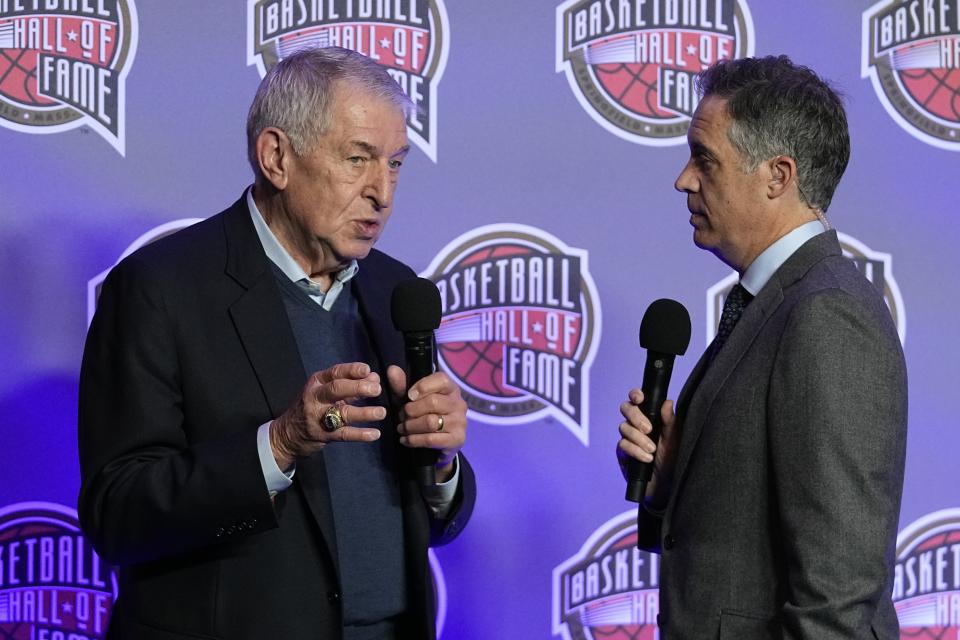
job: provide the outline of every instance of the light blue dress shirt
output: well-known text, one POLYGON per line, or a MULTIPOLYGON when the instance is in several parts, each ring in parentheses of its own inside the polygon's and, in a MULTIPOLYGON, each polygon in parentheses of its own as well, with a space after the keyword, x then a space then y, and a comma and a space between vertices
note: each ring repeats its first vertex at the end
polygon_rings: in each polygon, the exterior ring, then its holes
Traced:
POLYGON ((823 224, 818 220, 802 224, 773 243, 759 255, 747 269, 739 282, 751 295, 756 296, 763 287, 786 260, 807 241, 825 231, 823 224))

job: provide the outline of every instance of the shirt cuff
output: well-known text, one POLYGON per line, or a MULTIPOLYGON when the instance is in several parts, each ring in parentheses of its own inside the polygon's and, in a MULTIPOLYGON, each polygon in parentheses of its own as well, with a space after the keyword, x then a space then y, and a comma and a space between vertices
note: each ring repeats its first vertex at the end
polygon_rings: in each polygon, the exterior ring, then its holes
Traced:
POLYGON ((424 499, 433 516, 438 519, 445 519, 450 513, 459 483, 459 454, 454 458, 453 465, 453 473, 450 479, 443 483, 438 483, 428 487, 421 487, 421 492, 424 499))
POLYGON ((259 458, 264 478, 271 498, 278 493, 287 489, 292 485, 292 479, 295 472, 296 464, 287 472, 282 471, 275 460, 269 438, 269 431, 272 421, 260 426, 257 433, 257 445, 259 458))

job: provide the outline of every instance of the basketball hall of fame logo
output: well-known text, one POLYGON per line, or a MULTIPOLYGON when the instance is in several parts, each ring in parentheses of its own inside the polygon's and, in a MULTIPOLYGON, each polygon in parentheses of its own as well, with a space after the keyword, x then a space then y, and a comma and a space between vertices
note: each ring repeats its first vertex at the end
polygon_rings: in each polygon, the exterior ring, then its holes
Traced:
POLYGON ((656 640, 657 634, 659 556, 637 548, 637 513, 635 509, 614 517, 596 530, 576 554, 553 570, 552 633, 569 640, 656 640))
POLYGON ((593 119, 610 132, 628 141, 653 146, 684 144, 687 128, 699 101, 694 84, 694 75, 719 60, 751 56, 754 49, 754 31, 750 12, 745 0, 567 0, 556 9, 556 72, 564 71, 571 88, 581 105, 593 119))
POLYGON ((117 593, 117 579, 114 571, 102 561, 81 532, 75 511, 57 504, 38 502, 26 502, 6 506, 0 510, 0 636, 14 640, 91 640, 104 638, 117 593))
POLYGON ((125 79, 134 59, 137 46, 137 11, 133 0, 0 0, 0 126, 26 133, 55 133, 87 125, 111 144, 122 156, 125 152, 125 79))
POLYGON ((928 514, 908 526, 898 535, 893 591, 893 599, 900 623, 902 639, 960 640, 960 509, 953 508, 928 514))
POLYGON ((551 416, 563 423, 586 447, 589 443, 588 420, 589 371, 600 337, 600 303, 588 268, 586 251, 570 247, 543 230, 529 226, 504 223, 475 228, 450 242, 435 258, 422 275, 436 282, 441 295, 443 319, 437 333, 439 365, 461 385, 471 418, 494 424, 520 424, 551 416))
MULTIPOLYGON (((892 271, 892 258, 890 254, 874 251, 852 236, 838 232, 838 239, 844 256, 852 262, 857 268, 876 288, 883 296, 895 323, 901 344, 905 344, 906 330, 906 318, 902 297, 892 271)), ((713 340, 722 312, 724 301, 731 288, 739 281, 738 275, 735 271, 709 288, 706 295, 707 310, 706 331, 706 344, 709 345, 713 340)))
POLYGON ((861 73, 863 78, 870 77, 876 93, 889 115, 912 136, 934 146, 960 152, 960 0, 881 0, 862 13, 861 73))
POLYGON ((437 162, 437 87, 446 66, 449 28, 443 0, 294 0, 248 0, 247 18, 248 34, 248 65, 257 65, 261 77, 280 60, 303 48, 337 46, 356 51, 382 64, 417 107, 406 123, 409 137, 432 161, 437 162))

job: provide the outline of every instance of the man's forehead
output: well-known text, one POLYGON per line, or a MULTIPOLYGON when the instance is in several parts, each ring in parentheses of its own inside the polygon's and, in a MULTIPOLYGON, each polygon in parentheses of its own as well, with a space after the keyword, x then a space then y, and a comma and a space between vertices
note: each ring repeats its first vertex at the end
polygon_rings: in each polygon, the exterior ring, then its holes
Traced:
POLYGON ((708 96, 701 101, 694 113, 688 132, 688 140, 701 140, 726 133, 730 123, 726 99, 713 96, 708 96))

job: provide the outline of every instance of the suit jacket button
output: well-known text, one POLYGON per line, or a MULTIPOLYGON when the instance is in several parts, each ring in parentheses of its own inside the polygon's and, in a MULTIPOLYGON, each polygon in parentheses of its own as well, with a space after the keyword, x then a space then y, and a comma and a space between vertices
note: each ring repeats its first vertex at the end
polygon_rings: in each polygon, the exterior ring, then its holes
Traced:
POLYGON ((670 550, 674 548, 676 544, 676 540, 673 534, 668 534, 664 537, 663 544, 663 550, 670 550))
POLYGON ((335 604, 339 602, 340 598, 340 593, 335 591, 328 591, 327 594, 327 599, 331 604, 335 604))

